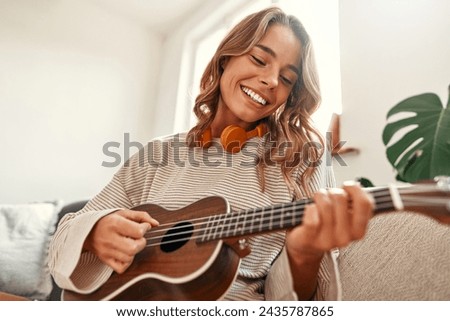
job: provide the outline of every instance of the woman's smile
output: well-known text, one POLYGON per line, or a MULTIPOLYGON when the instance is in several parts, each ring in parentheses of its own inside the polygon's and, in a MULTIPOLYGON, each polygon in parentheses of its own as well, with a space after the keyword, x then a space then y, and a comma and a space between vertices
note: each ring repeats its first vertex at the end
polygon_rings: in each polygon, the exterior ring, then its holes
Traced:
POLYGON ((301 44, 290 28, 275 24, 268 29, 264 37, 252 48, 244 54, 236 56, 231 56, 225 61, 223 66, 224 70, 220 82, 220 94, 217 113, 212 125, 213 133, 220 133, 227 125, 237 125, 247 129, 254 127, 257 122, 269 116, 285 103, 298 77, 301 58, 301 44))
POLYGON ((259 104, 260 105, 264 106, 267 104, 267 100, 262 97, 251 89, 247 87, 241 85, 241 90, 253 101, 259 104))

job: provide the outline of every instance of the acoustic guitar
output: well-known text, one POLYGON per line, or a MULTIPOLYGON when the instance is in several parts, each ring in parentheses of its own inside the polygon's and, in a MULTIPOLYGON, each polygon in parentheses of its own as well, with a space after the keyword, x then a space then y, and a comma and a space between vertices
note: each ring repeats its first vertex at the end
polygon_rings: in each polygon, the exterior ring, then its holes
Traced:
MULTIPOLYGON (((62 293, 62 300, 216 300, 224 295, 236 277, 241 258, 251 253, 245 238, 252 235, 287 229, 301 224, 305 206, 313 201, 309 199, 301 200, 295 202, 239 211, 231 211, 229 203, 223 197, 208 197, 177 210, 171 211, 154 204, 145 204, 135 207, 134 210, 145 211, 160 222, 159 226, 153 228, 146 233, 147 247, 136 255, 132 265, 122 274, 113 273, 106 283, 90 294, 81 294, 66 290, 62 293)), ((450 224, 450 179, 442 176, 437 182, 430 184, 418 184, 402 187, 379 187, 366 189, 375 199, 375 213, 404 209, 428 215, 442 222, 450 224)))

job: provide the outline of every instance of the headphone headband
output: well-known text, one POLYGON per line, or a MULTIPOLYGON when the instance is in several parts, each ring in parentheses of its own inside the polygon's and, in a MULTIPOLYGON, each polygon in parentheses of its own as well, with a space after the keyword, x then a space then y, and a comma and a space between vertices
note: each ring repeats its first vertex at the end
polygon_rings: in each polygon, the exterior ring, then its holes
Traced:
MULTIPOLYGON (((236 153, 240 151, 243 147, 248 139, 255 137, 262 137, 267 131, 266 127, 264 123, 259 123, 253 130, 247 131, 240 127, 236 125, 231 125, 226 127, 223 131, 220 137, 221 144, 225 150, 231 153, 236 153)), ((201 147, 207 148, 211 145, 212 141, 211 128, 207 128, 201 137, 200 141, 201 147)))

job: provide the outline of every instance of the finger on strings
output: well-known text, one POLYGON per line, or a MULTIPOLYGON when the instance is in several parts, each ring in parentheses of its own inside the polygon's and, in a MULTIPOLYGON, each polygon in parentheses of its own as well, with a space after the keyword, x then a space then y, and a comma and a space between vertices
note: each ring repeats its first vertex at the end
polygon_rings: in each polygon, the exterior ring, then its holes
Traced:
POLYGON ((348 194, 342 189, 329 189, 329 196, 332 200, 335 216, 334 232, 336 244, 337 247, 341 247, 347 245, 351 238, 351 210, 349 210, 348 194))

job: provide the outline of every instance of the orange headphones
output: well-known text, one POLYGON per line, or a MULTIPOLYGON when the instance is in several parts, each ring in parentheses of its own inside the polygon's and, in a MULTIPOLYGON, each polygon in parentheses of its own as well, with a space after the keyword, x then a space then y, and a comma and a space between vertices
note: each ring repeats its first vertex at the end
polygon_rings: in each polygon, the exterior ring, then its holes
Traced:
MULTIPOLYGON (((254 129, 247 132, 242 128, 238 126, 234 125, 227 126, 223 131, 221 135, 220 140, 222 145, 225 150, 231 153, 236 153, 240 151, 243 147, 248 139, 258 136, 258 137, 262 137, 267 131, 266 127, 264 123, 260 123, 254 129)), ((207 148, 211 146, 212 140, 211 128, 207 128, 200 138, 200 143, 202 147, 207 148)))

